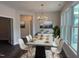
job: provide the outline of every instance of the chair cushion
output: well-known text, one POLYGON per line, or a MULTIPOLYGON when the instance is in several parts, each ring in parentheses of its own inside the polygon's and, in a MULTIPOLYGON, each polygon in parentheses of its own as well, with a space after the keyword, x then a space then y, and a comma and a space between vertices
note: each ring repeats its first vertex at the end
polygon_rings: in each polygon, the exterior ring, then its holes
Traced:
POLYGON ((59 49, 54 47, 52 47, 51 50, 53 53, 60 53, 59 49))

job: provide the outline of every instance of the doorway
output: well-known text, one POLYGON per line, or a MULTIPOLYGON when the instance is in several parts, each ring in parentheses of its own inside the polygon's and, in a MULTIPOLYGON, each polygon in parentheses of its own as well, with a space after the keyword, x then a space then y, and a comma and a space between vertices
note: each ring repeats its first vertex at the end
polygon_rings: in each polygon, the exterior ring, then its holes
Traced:
POLYGON ((31 34, 32 36, 32 21, 33 17, 28 15, 22 15, 20 16, 21 26, 21 37, 24 38, 28 35, 31 34))

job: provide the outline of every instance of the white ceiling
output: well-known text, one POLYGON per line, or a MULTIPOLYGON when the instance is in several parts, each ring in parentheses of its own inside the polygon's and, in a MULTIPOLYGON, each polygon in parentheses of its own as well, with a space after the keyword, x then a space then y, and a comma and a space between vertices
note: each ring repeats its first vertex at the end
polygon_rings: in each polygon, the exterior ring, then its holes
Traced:
POLYGON ((1 3, 3 3, 9 5, 11 7, 21 10, 27 11, 38 12, 43 12, 41 11, 46 12, 51 12, 60 11, 63 6, 65 2, 63 1, 4 1, 0 2, 1 3), (41 4, 44 4, 43 8, 42 6, 41 8, 41 4))

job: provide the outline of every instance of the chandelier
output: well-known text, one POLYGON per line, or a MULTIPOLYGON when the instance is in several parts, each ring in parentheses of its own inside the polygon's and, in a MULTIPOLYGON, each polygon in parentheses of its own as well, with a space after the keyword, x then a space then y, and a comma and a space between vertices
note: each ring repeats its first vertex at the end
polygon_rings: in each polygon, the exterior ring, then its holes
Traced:
POLYGON ((43 11, 44 5, 45 4, 41 4, 41 8, 42 8, 40 15, 36 18, 39 20, 47 20, 48 18, 48 17, 44 15, 42 11, 43 11))

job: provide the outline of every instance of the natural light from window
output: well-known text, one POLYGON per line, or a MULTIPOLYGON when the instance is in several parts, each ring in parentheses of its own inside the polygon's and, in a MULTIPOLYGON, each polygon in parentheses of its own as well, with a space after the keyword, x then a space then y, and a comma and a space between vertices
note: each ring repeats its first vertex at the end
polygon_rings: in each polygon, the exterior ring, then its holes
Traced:
POLYGON ((77 48, 78 36, 78 26, 79 14, 79 4, 78 4, 74 6, 73 9, 73 24, 72 28, 73 26, 72 31, 71 41, 71 45, 77 52, 77 48))

